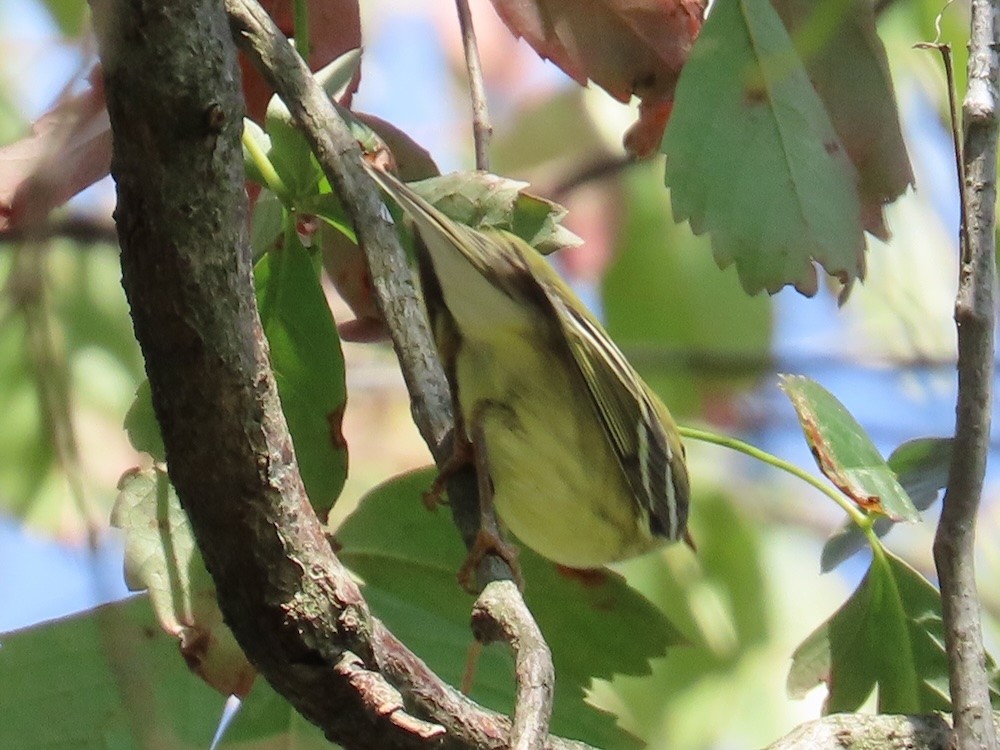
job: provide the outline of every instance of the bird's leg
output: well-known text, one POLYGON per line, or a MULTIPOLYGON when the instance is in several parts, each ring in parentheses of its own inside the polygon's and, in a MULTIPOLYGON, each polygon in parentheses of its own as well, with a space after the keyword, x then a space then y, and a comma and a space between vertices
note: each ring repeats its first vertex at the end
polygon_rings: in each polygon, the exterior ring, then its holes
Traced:
POLYGON ((447 482, 460 471, 466 467, 474 464, 474 452, 472 444, 466 435, 460 415, 456 410, 455 425, 451 433, 451 453, 438 469, 438 473, 430 488, 423 495, 424 504, 429 510, 433 510, 445 502, 443 498, 447 482))
MULTIPOLYGON (((447 482, 462 470, 473 465, 473 449, 467 433, 455 373, 457 352, 461 339, 454 321, 444 307, 430 304, 433 299, 440 301, 441 294, 439 287, 436 295, 430 295, 428 311, 438 347, 440 359, 449 385, 454 425, 450 434, 450 454, 439 467, 438 473, 430 488, 423 495, 424 505, 431 510, 442 504, 447 482)), ((422 283, 437 287, 437 280, 429 266, 429 261, 420 262, 425 253, 418 253, 418 264, 420 268, 422 283)))
POLYGON ((478 564, 488 555, 493 554, 499 557, 508 565, 519 588, 523 590, 523 579, 517 559, 518 549, 504 540, 497 519, 493 502, 494 488, 489 469, 488 451, 483 428, 484 411, 495 404, 486 402, 479 405, 472 416, 470 445, 477 477, 478 491, 480 507, 480 523, 475 540, 464 563, 458 573, 458 579, 463 588, 474 593, 475 589, 471 585, 472 577, 478 564))

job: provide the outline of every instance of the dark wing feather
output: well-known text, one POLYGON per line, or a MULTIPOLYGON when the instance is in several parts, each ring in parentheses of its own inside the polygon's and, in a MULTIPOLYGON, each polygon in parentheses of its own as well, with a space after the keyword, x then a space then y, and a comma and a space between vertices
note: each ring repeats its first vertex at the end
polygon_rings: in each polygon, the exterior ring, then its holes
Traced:
POLYGON ((648 513, 651 532, 675 540, 683 536, 686 517, 686 476, 676 476, 684 470, 679 442, 671 439, 661 409, 637 374, 605 332, 568 293, 561 283, 551 284, 539 280, 558 317, 570 351, 586 385, 599 420, 619 462, 627 482, 644 513, 648 513))

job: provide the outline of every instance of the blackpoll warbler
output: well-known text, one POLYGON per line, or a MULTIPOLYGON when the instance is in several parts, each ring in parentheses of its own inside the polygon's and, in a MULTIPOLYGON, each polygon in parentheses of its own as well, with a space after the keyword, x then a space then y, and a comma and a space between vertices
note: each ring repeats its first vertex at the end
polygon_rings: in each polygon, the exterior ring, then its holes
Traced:
POLYGON ((473 230, 450 219, 394 177, 368 165, 372 177, 400 205, 416 227, 420 280, 432 328, 452 391, 456 414, 455 446, 470 448, 478 473, 482 504, 492 502, 504 523, 524 543, 551 561, 571 568, 591 568, 644 553, 670 541, 686 538, 689 486, 683 447, 669 410, 645 384, 593 316, 546 261, 521 238, 500 229, 473 230))

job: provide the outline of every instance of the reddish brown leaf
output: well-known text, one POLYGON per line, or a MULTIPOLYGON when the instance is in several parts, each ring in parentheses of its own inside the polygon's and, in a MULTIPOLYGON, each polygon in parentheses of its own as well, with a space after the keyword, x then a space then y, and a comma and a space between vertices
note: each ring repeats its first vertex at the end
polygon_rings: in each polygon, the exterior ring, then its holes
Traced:
POLYGON ((92 78, 96 85, 77 95, 64 97, 47 113, 34 123, 31 134, 23 139, 0 149, 0 229, 10 226, 29 227, 45 219, 49 211, 108 173, 111 157, 111 133, 98 69, 92 78))
MULTIPOLYGON (((74 96, 65 97, 33 124, 31 136, 0 148, 0 230, 12 226, 26 227, 44 220, 50 211, 109 173, 112 147, 100 67, 95 67, 90 76, 92 88, 74 96)), ((358 0, 310 0, 310 27, 312 34, 310 65, 315 71, 340 55, 361 45, 360 22, 358 0)), ((241 56, 247 113, 254 119, 262 122, 267 103, 273 92, 241 56)), ((265 0, 262 4, 286 34, 292 33, 292 0, 265 0)), ((359 74, 348 89, 348 99, 358 85, 359 74)))
POLYGON ((540 56, 551 61, 583 86, 589 78, 619 101, 627 102, 633 94, 642 99, 647 110, 640 114, 640 120, 630 133, 629 144, 642 148, 634 154, 651 153, 659 143, 665 123, 664 110, 656 104, 671 103, 678 76, 701 26, 705 4, 704 0, 493 0, 494 8, 513 34, 525 39, 540 56))
MULTIPOLYGON (((312 70, 318 70, 346 52, 361 46, 360 12, 358 0, 309 0, 310 54, 308 62, 312 70)), ((243 85, 248 117, 262 123, 267 103, 274 92, 241 54, 240 59, 243 76, 243 85)), ((284 34, 291 37, 294 31, 292 0, 261 0, 262 7, 270 14, 284 34)), ((355 91, 360 80, 360 72, 348 89, 347 99, 355 91)), ((349 107, 349 101, 345 101, 344 105, 349 107)))

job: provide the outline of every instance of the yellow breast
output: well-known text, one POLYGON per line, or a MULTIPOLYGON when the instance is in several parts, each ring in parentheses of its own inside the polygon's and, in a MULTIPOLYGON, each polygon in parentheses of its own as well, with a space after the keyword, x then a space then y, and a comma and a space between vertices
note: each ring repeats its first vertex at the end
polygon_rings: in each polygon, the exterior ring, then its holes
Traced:
POLYGON ((484 438, 486 457, 494 489, 494 505, 502 520, 522 542, 550 560, 569 567, 589 568, 641 554, 666 542, 650 534, 648 518, 634 498, 590 404, 573 402, 574 398, 586 398, 574 378, 580 377, 552 352, 529 346, 514 331, 499 337, 495 328, 491 341, 465 339, 456 357, 456 375, 461 409, 467 420, 477 419, 484 438))

